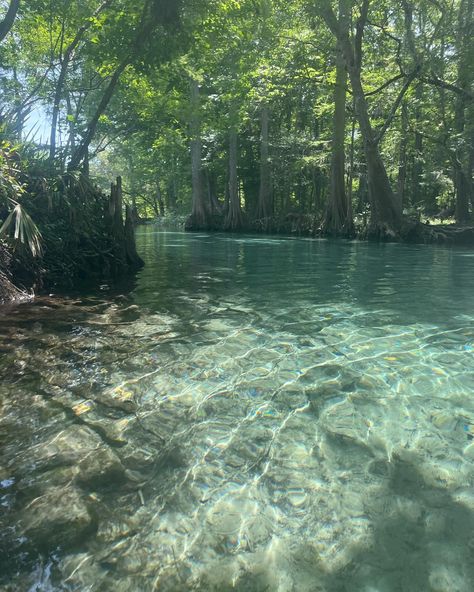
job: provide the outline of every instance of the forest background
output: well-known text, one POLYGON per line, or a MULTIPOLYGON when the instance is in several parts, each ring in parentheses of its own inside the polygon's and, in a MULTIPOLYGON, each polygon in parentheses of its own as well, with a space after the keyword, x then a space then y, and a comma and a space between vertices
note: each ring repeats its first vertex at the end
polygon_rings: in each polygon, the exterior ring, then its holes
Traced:
POLYGON ((117 274, 140 264, 131 246, 131 225, 145 219, 187 219, 186 228, 298 233, 381 239, 472 241, 474 234, 469 226, 474 202, 474 0, 371 1, 335 0, 81 0, 0 1, 0 157, 1 274, 23 281, 70 281, 93 274, 117 274), (110 180, 122 177, 109 196, 110 180), (455 226, 432 226, 443 221, 455 222, 455 226))

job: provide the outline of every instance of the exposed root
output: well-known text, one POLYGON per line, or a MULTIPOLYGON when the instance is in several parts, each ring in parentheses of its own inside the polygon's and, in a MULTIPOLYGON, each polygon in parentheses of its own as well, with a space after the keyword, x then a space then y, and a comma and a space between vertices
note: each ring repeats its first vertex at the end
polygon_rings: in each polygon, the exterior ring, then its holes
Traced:
POLYGON ((4 272, 0 270, 0 305, 8 304, 25 301, 31 299, 32 295, 26 292, 21 290, 15 286, 4 272))

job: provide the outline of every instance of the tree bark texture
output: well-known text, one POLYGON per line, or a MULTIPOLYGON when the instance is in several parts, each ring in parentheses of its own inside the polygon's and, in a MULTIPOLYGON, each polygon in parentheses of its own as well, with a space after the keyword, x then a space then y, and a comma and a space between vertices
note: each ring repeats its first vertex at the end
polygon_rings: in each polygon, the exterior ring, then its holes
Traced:
MULTIPOLYGON (((329 200, 322 228, 323 233, 331 235, 342 235, 349 236, 353 234, 352 208, 346 191, 345 176, 345 148, 346 120, 347 72, 340 42, 338 42, 336 57, 336 83, 334 93, 334 103, 333 134, 329 200)), ((345 0, 340 0, 340 22, 346 21, 345 0)))
POLYGON ((403 211, 405 204, 406 185, 407 177, 407 161, 408 139, 408 125, 409 121, 408 116, 408 106, 405 100, 402 105, 401 116, 401 135, 399 153, 398 182, 397 180, 398 189, 397 193, 400 204, 400 209, 403 211))
MULTIPOLYGON (((465 95, 458 95, 456 99, 454 129, 457 135, 453 166, 456 197, 455 213, 456 223, 465 224, 470 220, 469 206, 473 199, 473 182, 471 174, 471 156, 473 149, 471 144, 474 126, 471 121, 472 108, 465 95)), ((464 90, 470 90, 473 80, 472 51, 474 47, 472 36, 474 29, 473 21, 474 17, 474 0, 461 0, 458 15, 458 75, 457 86, 464 90)))
POLYGON ((367 168, 367 176, 371 216, 369 235, 382 237, 398 235, 402 220, 400 205, 391 186, 384 163, 381 157, 376 135, 371 124, 367 100, 361 81, 362 59, 362 38, 367 19, 369 0, 364 0, 361 11, 361 16, 357 24, 357 33, 353 42, 350 37, 348 28, 341 26, 330 6, 321 9, 320 12, 326 23, 338 40, 341 47, 351 83, 355 107, 355 111, 362 137, 367 168))
POLYGON ((200 106, 199 84, 197 80, 192 79, 190 84, 191 98, 191 110, 190 123, 191 145, 192 188, 192 213, 186 224, 187 230, 194 230, 207 229, 209 222, 209 211, 204 196, 202 180, 202 150, 201 129, 200 106))
POLYGON ((127 57, 117 68, 112 76, 99 104, 87 128, 86 132, 82 141, 73 155, 67 169, 72 170, 76 170, 86 157, 89 147, 94 137, 100 117, 106 110, 112 98, 121 75, 129 64, 129 58, 127 57))
POLYGON ((272 194, 271 189, 271 176, 269 152, 269 136, 270 114, 269 105, 263 104, 261 114, 261 128, 260 151, 260 184, 258 202, 256 216, 257 220, 264 220, 266 225, 268 220, 272 214, 271 199, 272 194))
POLYGON ((225 223, 225 228, 229 230, 241 230, 243 221, 240 200, 238 181, 238 170, 237 166, 238 160, 238 136, 236 128, 231 128, 229 135, 229 203, 227 217, 225 223))
POLYGON ((112 183, 107 217, 110 233, 113 258, 112 269, 113 273, 117 275, 121 273, 125 267, 138 268, 142 266, 143 262, 137 253, 135 243, 133 215, 131 208, 127 205, 125 225, 123 218, 123 200, 122 179, 118 176, 116 183, 112 183))

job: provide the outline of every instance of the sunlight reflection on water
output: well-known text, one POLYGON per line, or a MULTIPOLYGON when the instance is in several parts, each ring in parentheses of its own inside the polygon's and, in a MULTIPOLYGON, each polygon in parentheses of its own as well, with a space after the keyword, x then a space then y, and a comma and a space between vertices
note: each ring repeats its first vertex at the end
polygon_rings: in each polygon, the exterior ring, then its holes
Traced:
POLYGON ((14 572, 23 589, 79 590, 320 591, 469 591, 473 590, 474 508, 474 402, 471 395, 474 384, 474 265, 464 251, 408 246, 156 232, 149 228, 142 230, 138 239, 147 264, 130 295, 109 300, 94 296, 52 305, 24 305, 16 318, 2 319, 2 427, 6 442, 0 473, 9 520, 3 535, 3 548, 11 547, 1 566, 6 590, 14 572), (54 528, 63 528, 65 538, 73 533, 61 520, 61 491, 74 505, 77 521, 86 525, 80 538, 55 546, 45 541, 54 528), (42 499, 58 501, 59 517, 47 519, 38 509, 42 499))

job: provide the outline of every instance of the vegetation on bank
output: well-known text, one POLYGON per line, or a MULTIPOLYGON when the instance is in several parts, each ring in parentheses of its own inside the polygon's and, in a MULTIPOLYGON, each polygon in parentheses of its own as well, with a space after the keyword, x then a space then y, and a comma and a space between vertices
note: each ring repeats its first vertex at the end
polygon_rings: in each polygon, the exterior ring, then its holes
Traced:
POLYGON ((81 173, 68 172, 54 177, 44 177, 44 163, 35 159, 35 150, 27 157, 27 149, 22 153, 4 143, 0 153, 0 162, 2 183, 0 197, 0 217, 4 219, 0 232, 3 238, 0 242, 0 302, 7 302, 27 298, 29 293, 40 289, 73 286, 78 280, 114 278, 140 267, 143 263, 135 251, 133 215, 130 207, 126 206, 124 215, 121 181, 120 176, 108 195, 91 182, 90 178, 81 173))
POLYGON ((9 0, 0 5, 0 209, 3 277, 13 274, 21 283, 73 281, 83 276, 116 274, 137 266, 136 254, 126 252, 131 238, 130 221, 188 215, 186 228, 300 233, 350 237, 356 235, 378 239, 471 242, 474 231, 469 227, 474 203, 474 0, 437 1, 305 0, 138 0, 31 1, 9 0), (127 229, 114 219, 112 200, 126 217, 115 188, 109 198, 109 182, 120 175, 124 180, 123 201, 130 207, 127 229), (455 220, 457 226, 430 227, 419 220, 436 217, 455 220))

